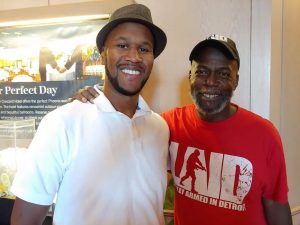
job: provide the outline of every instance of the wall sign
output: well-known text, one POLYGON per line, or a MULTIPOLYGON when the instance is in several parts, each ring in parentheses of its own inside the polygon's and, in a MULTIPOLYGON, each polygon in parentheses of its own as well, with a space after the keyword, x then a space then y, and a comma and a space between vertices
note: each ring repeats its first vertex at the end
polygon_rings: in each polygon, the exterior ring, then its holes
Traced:
POLYGON ((19 119, 36 119, 36 127, 44 115, 61 105, 66 103, 67 99, 72 96, 79 89, 85 86, 103 82, 104 74, 104 70, 98 50, 95 44, 96 36, 98 32, 107 21, 104 18, 84 21, 77 21, 65 23, 31 25, 16 27, 10 27, 0 28, 0 120, 19 119))

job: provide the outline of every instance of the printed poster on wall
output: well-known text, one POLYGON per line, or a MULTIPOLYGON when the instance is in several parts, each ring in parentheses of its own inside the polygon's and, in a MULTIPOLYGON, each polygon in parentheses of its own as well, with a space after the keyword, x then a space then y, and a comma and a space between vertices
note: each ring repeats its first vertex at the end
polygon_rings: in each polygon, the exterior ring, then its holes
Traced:
POLYGON ((74 95, 77 90, 85 86, 103 82, 104 70, 98 50, 95 43, 96 36, 101 27, 108 21, 104 20, 91 20, 86 21, 52 24, 45 24, 32 26, 12 27, 0 28, 0 120, 18 119, 22 120, 35 118, 37 126, 44 115, 48 112, 65 103, 68 98, 74 95))
POLYGON ((42 118, 49 112, 66 103, 68 98, 74 95, 80 88, 97 84, 103 84, 104 74, 104 70, 98 50, 95 43, 96 37, 98 32, 108 20, 96 20, 76 21, 65 23, 48 24, 10 27, 0 27, 0 197, 9 198, 15 198, 9 190, 18 166, 23 157, 24 151, 29 145, 42 118))

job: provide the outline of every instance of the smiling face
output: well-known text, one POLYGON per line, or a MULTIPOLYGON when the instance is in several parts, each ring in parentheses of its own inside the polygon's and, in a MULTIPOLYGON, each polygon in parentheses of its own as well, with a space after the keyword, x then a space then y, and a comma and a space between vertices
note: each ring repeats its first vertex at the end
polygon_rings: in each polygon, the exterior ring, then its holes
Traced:
POLYGON ((153 50, 154 46, 154 42, 152 34, 148 28, 142 24, 125 22, 119 25, 112 30, 107 37, 105 42, 104 49, 101 54, 102 57, 105 64, 106 74, 105 86, 113 89, 110 91, 115 91, 123 95, 129 96, 138 95, 148 79, 151 72, 154 60, 153 50))
POLYGON ((238 83, 238 67, 236 61, 227 57, 218 49, 210 47, 204 47, 201 51, 196 60, 192 60, 192 65, 190 73, 190 87, 191 95, 196 105, 201 118, 211 121, 219 121, 228 118, 231 114, 230 100, 238 83))

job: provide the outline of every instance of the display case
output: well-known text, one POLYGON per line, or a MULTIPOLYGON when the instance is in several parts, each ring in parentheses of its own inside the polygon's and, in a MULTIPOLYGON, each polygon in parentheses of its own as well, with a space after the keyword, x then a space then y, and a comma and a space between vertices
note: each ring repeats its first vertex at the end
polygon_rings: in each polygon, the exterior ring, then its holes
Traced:
POLYGON ((35 119, 29 119, 25 120, 0 120, 0 198, 14 198, 13 194, 9 191, 16 172, 19 166, 22 161, 25 152, 30 143, 34 136, 35 132, 35 119))

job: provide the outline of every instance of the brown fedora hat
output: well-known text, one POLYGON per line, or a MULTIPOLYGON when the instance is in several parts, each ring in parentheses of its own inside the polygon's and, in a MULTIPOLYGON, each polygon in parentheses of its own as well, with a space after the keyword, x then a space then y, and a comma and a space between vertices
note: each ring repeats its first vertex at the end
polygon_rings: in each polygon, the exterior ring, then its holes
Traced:
POLYGON ((97 46, 100 52, 102 51, 107 36, 113 28, 122 23, 127 22, 134 22, 142 24, 149 28, 154 38, 154 56, 155 58, 160 55, 160 54, 164 49, 166 45, 167 41, 166 35, 162 29, 153 24, 151 13, 149 9, 145 5, 139 4, 132 4, 120 8, 115 11, 111 16, 108 23, 100 30, 97 36, 96 40, 97 46))

